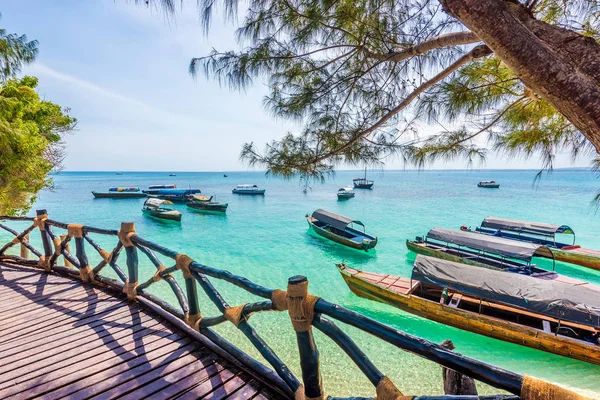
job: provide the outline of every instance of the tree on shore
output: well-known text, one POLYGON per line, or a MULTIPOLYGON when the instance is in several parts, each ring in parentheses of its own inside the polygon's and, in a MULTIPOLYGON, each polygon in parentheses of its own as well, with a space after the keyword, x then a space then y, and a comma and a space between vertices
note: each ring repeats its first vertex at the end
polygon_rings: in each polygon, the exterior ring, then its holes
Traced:
MULTIPOLYGON (((244 11, 235 0, 201 0, 199 4, 203 25, 208 31, 214 9, 219 6, 233 19, 240 10, 246 15, 236 33, 242 50, 214 51, 191 61, 190 73, 201 72, 231 88, 243 90, 257 78, 267 81, 270 89, 264 104, 274 116, 302 122, 301 134, 288 134, 260 150, 251 142, 244 146, 241 157, 251 164, 258 164, 279 175, 321 178, 341 163, 376 164, 393 154, 419 165, 441 158, 464 157, 470 161, 484 157, 491 150, 526 156, 541 154, 543 168, 551 168, 556 151, 569 150, 575 158, 583 152, 597 153, 600 148, 600 52, 598 24, 600 7, 596 0, 251 0, 244 11), (437 133, 425 137, 420 131, 424 122, 438 127, 437 133)), ((168 11, 175 9, 172 0, 154 0, 168 11)))
POLYGON ((22 214, 28 210, 35 200, 39 191, 52 185, 52 181, 48 175, 54 169, 59 168, 64 157, 64 149, 63 136, 74 129, 77 120, 70 116, 67 110, 51 102, 41 100, 36 90, 38 79, 29 75, 19 79, 13 78, 20 70, 23 65, 32 62, 37 54, 37 41, 27 41, 26 35, 7 34, 5 30, 0 29, 0 215, 22 214))

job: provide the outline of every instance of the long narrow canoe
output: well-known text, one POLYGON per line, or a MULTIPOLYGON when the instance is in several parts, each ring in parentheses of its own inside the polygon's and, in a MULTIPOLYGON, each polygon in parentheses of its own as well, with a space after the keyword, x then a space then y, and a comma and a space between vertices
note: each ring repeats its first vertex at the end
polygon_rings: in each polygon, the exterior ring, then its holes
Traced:
POLYGON ((321 236, 338 243, 355 249, 367 251, 375 247, 378 241, 377 237, 372 236, 364 232, 364 226, 362 222, 334 213, 321 209, 313 211, 312 215, 306 215, 307 222, 314 232, 321 236), (363 227, 362 232, 352 227, 350 226, 355 224, 363 227))
MULTIPOLYGON (((358 296, 388 304, 410 313, 450 326, 505 341, 600 365, 600 347, 597 343, 599 329, 597 320, 594 326, 556 319, 557 318, 472 295, 451 289, 445 292, 442 287, 423 283, 417 280, 385 274, 357 270, 338 263, 338 269, 350 290, 358 296)), ((457 264, 421 256, 417 258, 434 260, 438 264, 442 263, 457 264)), ((526 280, 525 286, 532 277, 518 276, 512 279, 526 280)), ((539 281, 544 285, 561 285, 560 283, 539 281)), ((487 270, 486 273, 507 274, 500 271, 487 270)), ((467 269, 479 269, 462 264, 458 264, 467 269)))

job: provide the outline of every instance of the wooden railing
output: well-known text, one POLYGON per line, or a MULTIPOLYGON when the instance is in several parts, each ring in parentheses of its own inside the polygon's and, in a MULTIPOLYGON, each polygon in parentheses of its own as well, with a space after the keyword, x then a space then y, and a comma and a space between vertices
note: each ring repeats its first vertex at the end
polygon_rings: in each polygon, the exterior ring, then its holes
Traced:
MULTIPOLYGON (((494 399, 545 398, 531 396, 532 390, 524 390, 524 376, 448 350, 435 343, 416 337, 350 310, 309 294, 307 278, 298 275, 288 279, 287 291, 270 289, 227 271, 206 266, 182 254, 144 239, 136 234, 133 223, 122 223, 120 230, 103 229, 75 224, 67 224, 49 219, 46 210, 37 210, 37 217, 0 217, 1 220, 29 221, 33 224, 20 233, 2 223, 0 227, 14 235, 14 239, 0 249, 0 260, 35 266, 43 269, 80 278, 84 282, 113 288, 126 294, 130 300, 154 304, 157 311, 179 319, 217 345, 253 371, 269 381, 290 398, 322 399, 326 397, 323 391, 319 355, 312 331, 313 326, 333 340, 351 359, 374 386, 378 400, 397 399, 403 398, 392 382, 381 372, 352 339, 332 321, 336 320, 368 333, 398 348, 408 351, 515 395, 484 396, 480 399, 494 399), (296 334, 302 377, 302 383, 255 330, 249 322, 250 315, 265 311, 287 311, 296 334), (270 365, 271 369, 249 356, 210 328, 228 321, 239 329, 270 365), (237 306, 230 306, 208 277, 228 282, 264 300, 237 306), (178 308, 148 292, 147 288, 164 280, 173 292, 179 304, 178 308), (146 281, 138 282, 139 251, 157 268, 154 276, 146 281), (215 316, 201 316, 198 292, 198 284, 221 313, 215 316), (111 252, 106 251, 90 238, 90 234, 107 235, 118 239, 111 252), (103 258, 94 268, 90 267, 86 253, 86 242, 103 258), (40 232, 43 252, 29 244, 28 237, 36 228, 40 232), (185 283, 185 289, 181 289, 173 274, 181 270, 185 283), (119 279, 113 279, 100 274, 107 266, 115 272, 119 279), (21 246, 20 256, 5 254, 9 248, 17 244, 21 246), (163 266, 156 253, 175 261, 173 266, 163 266), (124 248, 126 269, 119 266, 118 260, 124 248), (66 234, 57 236, 55 229, 66 230, 66 234), (28 251, 36 255, 37 260, 28 259, 28 251), (58 265, 59 256, 64 256, 64 265, 58 265), (69 249, 74 239, 75 255, 69 249)), ((477 396, 422 396, 415 399, 477 399, 477 396)), ((552 385, 553 390, 561 390, 552 385)))

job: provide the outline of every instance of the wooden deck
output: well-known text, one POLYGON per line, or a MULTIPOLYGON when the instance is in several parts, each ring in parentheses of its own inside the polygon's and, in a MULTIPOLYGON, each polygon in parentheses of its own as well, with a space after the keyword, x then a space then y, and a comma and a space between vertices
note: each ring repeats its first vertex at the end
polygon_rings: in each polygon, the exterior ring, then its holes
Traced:
POLYGON ((145 307, 114 294, 56 274, 47 274, 32 268, 0 263, 0 399, 58 398, 83 399, 95 398, 108 399, 116 398, 125 399, 159 398, 264 399, 282 398, 278 392, 231 360, 226 359, 172 323, 163 319, 145 307))

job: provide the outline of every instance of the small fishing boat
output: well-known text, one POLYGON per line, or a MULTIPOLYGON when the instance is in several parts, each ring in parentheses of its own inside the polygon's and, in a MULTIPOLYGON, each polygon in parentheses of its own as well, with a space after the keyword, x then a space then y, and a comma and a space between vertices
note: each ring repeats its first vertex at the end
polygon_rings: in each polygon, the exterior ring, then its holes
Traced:
POLYGON ((338 269, 349 288, 358 296, 388 304, 408 312, 440 323, 486 336, 600 365, 600 302, 596 291, 552 281, 548 281, 486 269, 434 258, 418 255, 410 278, 357 270, 338 263, 338 269))
POLYGON ((96 198, 113 198, 117 199, 124 198, 141 198, 146 197, 146 194, 136 187, 112 187, 106 192, 100 192, 92 191, 93 196, 96 198))
POLYGON ((347 199, 351 198, 355 196, 355 193, 353 189, 349 187, 343 187, 338 190, 337 195, 338 199, 347 199))
POLYGON ((409 250, 415 253, 470 265, 509 272, 521 275, 528 275, 539 279, 555 281, 575 286, 585 287, 600 292, 600 286, 594 285, 587 282, 561 275, 553 271, 549 271, 541 268, 532 263, 533 256, 553 258, 553 250, 540 244, 520 242, 500 237, 469 231, 462 231, 443 228, 434 228, 429 231, 425 238, 417 237, 415 241, 407 240, 406 244, 409 250))
POLYGON ((483 188, 499 188, 500 185, 494 181, 493 180, 491 181, 480 181, 477 185, 478 187, 483 188))
POLYGON ((378 238, 365 233, 364 226, 362 222, 328 211, 319 208, 310 215, 306 215, 307 222, 314 232, 321 236, 338 243, 356 249, 367 251, 375 247, 378 240, 378 238), (362 232, 353 226, 358 225, 362 227, 362 232))
POLYGON ((163 184, 159 185, 151 185, 147 188, 150 190, 167 189, 175 189, 177 188, 176 184, 163 184))
POLYGON ((169 200, 175 202, 185 202, 189 200, 189 197, 195 194, 200 193, 200 189, 158 189, 154 190, 146 190, 144 191, 149 197, 153 197, 165 200, 169 200))
POLYGON ((228 177, 228 175, 226 174, 224 174, 223 177, 228 177))
POLYGON ((176 174, 172 173, 168 175, 172 177, 176 176, 176 174))
POLYGON ((357 178, 353 179, 354 188, 361 189, 372 189, 375 181, 366 179, 366 167, 365 169, 364 178, 357 178))
POLYGON ((240 184, 242 185, 237 185, 237 187, 231 190, 233 194, 250 195, 264 195, 266 190, 264 189, 259 189, 257 185, 251 184, 240 184))
POLYGON ((156 218, 175 221, 181 221, 182 214, 178 211, 166 206, 173 205, 171 201, 154 198, 150 198, 145 201, 141 212, 145 215, 156 218))
POLYGON ((116 175, 123 175, 123 173, 121 172, 116 172, 116 175))
POLYGON ((198 211, 205 212, 214 212, 225 213, 228 207, 228 203, 220 203, 212 200, 213 196, 194 195, 190 197, 190 201, 186 202, 186 204, 188 207, 198 211))
POLYGON ((556 225, 538 222, 533 222, 492 217, 487 217, 482 221, 481 226, 475 228, 476 231, 487 234, 524 242, 536 243, 551 248, 555 259, 566 262, 600 270, 600 251, 591 249, 587 249, 575 244, 575 233, 573 229, 566 225, 556 225), (556 234, 569 235, 573 236, 572 243, 562 243, 557 241, 556 234))

